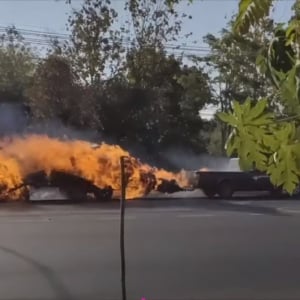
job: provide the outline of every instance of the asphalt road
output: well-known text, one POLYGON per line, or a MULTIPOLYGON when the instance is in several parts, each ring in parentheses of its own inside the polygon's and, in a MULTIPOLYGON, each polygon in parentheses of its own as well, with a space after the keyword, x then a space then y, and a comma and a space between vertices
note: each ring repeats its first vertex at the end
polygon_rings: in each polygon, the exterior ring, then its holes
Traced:
MULTIPOLYGON (((127 203, 126 222, 127 290, 129 300, 139 300, 143 297, 148 300, 177 300, 226 299, 230 300, 257 299, 300 299, 300 201, 283 200, 273 201, 214 201, 202 199, 170 200, 151 200, 144 201, 131 201, 127 203)), ((118 203, 97 205, 0 205, 0 300, 52 299, 67 300, 74 299, 99 299, 108 300, 121 299, 120 279, 119 227, 118 203)))

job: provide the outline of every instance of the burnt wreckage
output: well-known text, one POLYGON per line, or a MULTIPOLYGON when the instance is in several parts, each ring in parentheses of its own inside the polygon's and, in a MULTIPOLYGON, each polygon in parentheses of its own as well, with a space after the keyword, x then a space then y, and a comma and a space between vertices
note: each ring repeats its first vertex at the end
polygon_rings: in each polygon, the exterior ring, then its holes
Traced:
POLYGON ((72 174, 62 171, 58 171, 54 170, 47 176, 45 171, 41 171, 28 175, 24 180, 24 184, 28 187, 38 188, 47 187, 57 187, 62 192, 67 195, 68 198, 75 200, 85 200, 89 194, 92 194, 96 200, 108 200, 112 199, 113 191, 112 187, 108 186, 102 189, 97 186, 92 182, 77 175, 72 174))
MULTIPOLYGON (((44 171, 40 171, 29 174, 23 180, 23 184, 10 190, 6 191, 5 195, 2 195, 1 200, 9 200, 10 196, 10 193, 16 190, 21 190, 20 199, 27 201, 30 201, 30 188, 34 188, 37 189, 45 187, 53 187, 57 188, 70 199, 77 201, 84 201, 89 199, 90 195, 97 201, 107 201, 113 199, 113 189, 110 185, 104 188, 100 188, 90 181, 80 176, 63 171, 52 170, 49 175, 44 171)), ((141 183, 146 187, 145 191, 145 195, 149 194, 152 190, 156 190, 162 193, 173 193, 184 190, 179 186, 175 180, 170 180, 160 179, 160 184, 157 185, 157 181, 155 177, 152 173, 145 173, 141 175, 141 183)), ((127 181, 130 181, 129 177, 127 181)))

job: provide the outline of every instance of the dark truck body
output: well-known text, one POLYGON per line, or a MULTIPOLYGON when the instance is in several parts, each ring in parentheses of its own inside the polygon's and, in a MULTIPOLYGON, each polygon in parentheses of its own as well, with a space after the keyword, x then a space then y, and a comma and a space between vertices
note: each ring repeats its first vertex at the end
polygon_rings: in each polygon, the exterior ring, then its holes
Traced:
POLYGON ((88 194, 93 194, 96 200, 111 200, 113 195, 113 188, 109 187, 102 189, 97 186, 90 181, 79 176, 62 171, 53 170, 48 176, 44 171, 40 171, 29 175, 24 179, 25 184, 30 187, 38 188, 47 187, 57 187, 62 192, 67 195, 69 199, 76 200, 85 200, 88 194))
POLYGON ((281 193, 278 189, 273 186, 268 175, 258 171, 243 172, 239 171, 197 171, 197 187, 199 188, 210 198, 215 197, 213 196, 218 195, 223 198, 231 198, 234 192, 241 191, 268 191, 271 193, 281 193))

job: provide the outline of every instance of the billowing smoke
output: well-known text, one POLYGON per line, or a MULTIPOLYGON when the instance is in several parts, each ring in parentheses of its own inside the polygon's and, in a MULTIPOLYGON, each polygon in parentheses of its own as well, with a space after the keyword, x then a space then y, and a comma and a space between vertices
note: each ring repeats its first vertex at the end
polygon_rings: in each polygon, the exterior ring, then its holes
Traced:
POLYGON ((206 168, 212 170, 225 171, 229 171, 230 165, 230 159, 227 157, 221 157, 213 156, 206 154, 196 154, 188 149, 171 149, 163 153, 163 157, 167 160, 172 164, 178 168, 182 168, 186 170, 198 170, 202 168, 206 168))
POLYGON ((9 135, 21 134, 23 131, 27 124, 27 120, 23 105, 19 103, 7 103, 3 102, 5 103, 0 103, 0 136, 9 135))
POLYGON ((52 119, 44 122, 35 123, 26 128, 25 134, 42 134, 46 135, 50 137, 64 139, 69 140, 73 139, 74 140, 84 140, 97 143, 103 141, 103 137, 95 130, 83 130, 75 129, 65 125, 59 120, 52 119))
MULTIPOLYGON (((27 134, 43 134, 51 137, 63 139, 75 139, 84 140, 92 142, 101 142, 105 139, 95 130, 82 130, 69 127, 65 126, 60 120, 56 119, 49 120, 42 122, 41 121, 32 123, 30 122, 27 114, 26 109, 22 103, 13 102, 0 102, 0 136, 11 136, 27 134)), ((106 138, 106 142, 111 143, 115 143, 115 141, 106 138)))

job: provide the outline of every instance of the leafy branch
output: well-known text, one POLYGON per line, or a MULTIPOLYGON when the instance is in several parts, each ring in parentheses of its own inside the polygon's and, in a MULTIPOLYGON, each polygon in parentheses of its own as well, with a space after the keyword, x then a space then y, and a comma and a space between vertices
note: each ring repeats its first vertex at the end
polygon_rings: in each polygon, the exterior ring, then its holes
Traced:
POLYGON ((241 105, 237 102, 233 102, 233 113, 219 113, 218 117, 232 127, 232 131, 226 143, 226 151, 229 156, 237 154, 240 159, 240 165, 242 169, 249 170, 253 167, 270 175, 270 180, 274 185, 282 188, 292 195, 299 182, 300 170, 299 172, 300 150, 300 144, 296 137, 296 127, 294 122, 277 122, 274 114, 267 111, 268 99, 262 99, 256 104, 252 106, 251 99, 247 99, 245 103, 241 105))
POLYGON ((250 26, 256 24, 259 20, 268 15, 273 2, 273 0, 240 0, 239 5, 239 12, 234 25, 234 32, 243 34, 248 31, 250 26))

